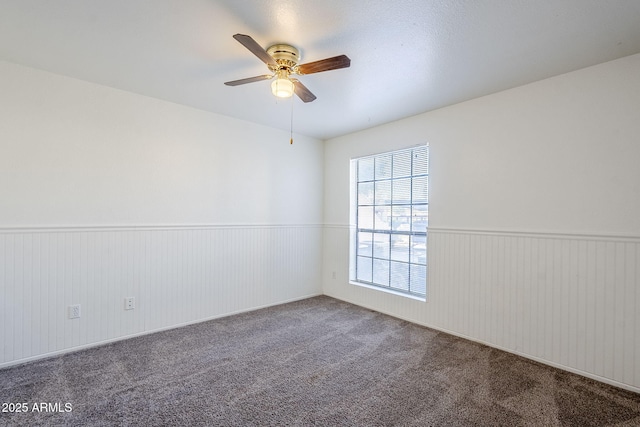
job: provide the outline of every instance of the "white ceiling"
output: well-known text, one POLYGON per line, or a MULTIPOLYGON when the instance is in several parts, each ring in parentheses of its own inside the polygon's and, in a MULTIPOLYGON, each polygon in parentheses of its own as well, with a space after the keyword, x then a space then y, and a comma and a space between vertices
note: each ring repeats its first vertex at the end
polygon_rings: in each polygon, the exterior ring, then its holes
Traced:
POLYGON ((269 73, 265 65, 232 37, 236 32, 251 35, 263 48, 280 41, 300 47, 303 63, 346 53, 352 60, 350 68, 303 76, 299 78, 319 99, 306 105, 296 98, 294 105, 294 132, 324 139, 337 136, 556 75, 640 52, 640 0, 183 0, 1 0, 0 5, 0 58, 5 60, 253 122, 288 130, 290 124, 291 100, 278 100, 270 93, 269 80, 231 88, 222 82, 269 73))

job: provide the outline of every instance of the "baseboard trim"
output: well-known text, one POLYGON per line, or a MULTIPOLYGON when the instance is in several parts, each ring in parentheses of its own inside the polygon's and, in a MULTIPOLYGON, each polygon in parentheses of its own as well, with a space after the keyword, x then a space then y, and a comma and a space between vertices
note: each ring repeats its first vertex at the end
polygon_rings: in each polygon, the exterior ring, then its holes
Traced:
POLYGON ((45 353, 2 363, 0 363, 0 370, 18 366, 40 360, 48 359, 67 354, 73 353, 122 341, 129 339, 174 329, 222 318, 280 305, 324 295, 321 293, 314 293, 303 296, 292 298, 277 302, 234 311, 197 320, 180 323, 178 324, 141 332, 113 338, 60 350, 45 353))
POLYGON ((574 368, 557 363, 521 352, 515 351, 462 334, 443 328, 421 322, 393 313, 365 304, 352 301, 346 298, 339 297, 325 292, 324 295, 332 298, 384 314, 415 324, 434 330, 458 337, 509 353, 549 366, 572 373, 603 383, 640 394, 640 388, 629 384, 624 383, 574 368))

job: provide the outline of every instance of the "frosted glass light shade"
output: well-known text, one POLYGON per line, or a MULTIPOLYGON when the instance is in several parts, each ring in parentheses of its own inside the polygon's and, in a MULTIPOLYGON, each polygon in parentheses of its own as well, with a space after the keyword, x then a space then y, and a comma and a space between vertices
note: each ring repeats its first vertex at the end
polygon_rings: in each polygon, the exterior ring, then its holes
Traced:
POLYGON ((287 98, 292 96, 294 92, 294 85, 292 81, 286 78, 282 78, 278 78, 272 82, 271 86, 272 92, 275 96, 283 98, 287 98))

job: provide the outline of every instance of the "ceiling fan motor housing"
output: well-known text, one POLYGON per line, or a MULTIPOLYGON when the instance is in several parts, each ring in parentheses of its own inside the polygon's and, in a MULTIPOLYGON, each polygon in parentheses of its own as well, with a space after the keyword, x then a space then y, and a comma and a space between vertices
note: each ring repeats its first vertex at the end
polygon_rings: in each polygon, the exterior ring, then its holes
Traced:
POLYGON ((271 46, 267 49, 267 53, 272 56, 279 65, 277 69, 273 69, 274 72, 278 69, 285 69, 292 71, 298 64, 300 60, 300 54, 298 49, 290 45, 286 44, 276 44, 271 46))

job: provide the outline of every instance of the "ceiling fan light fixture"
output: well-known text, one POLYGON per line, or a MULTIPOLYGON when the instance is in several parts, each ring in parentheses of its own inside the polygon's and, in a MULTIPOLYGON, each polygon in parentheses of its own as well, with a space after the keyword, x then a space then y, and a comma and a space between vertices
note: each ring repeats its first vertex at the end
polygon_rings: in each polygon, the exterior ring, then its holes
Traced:
POLYGON ((232 37, 266 64, 270 72, 275 74, 258 76, 225 82, 224 84, 230 86, 236 86, 259 81, 276 78, 271 84, 272 92, 276 97, 286 98, 292 97, 294 93, 305 103, 314 101, 316 97, 303 83, 296 79, 291 79, 290 75, 304 75, 350 67, 350 60, 345 54, 299 65, 300 57, 300 51, 294 46, 287 44, 275 44, 266 49, 262 48, 250 35, 236 34, 232 37))
POLYGON ((271 83, 271 87, 273 95, 277 97, 284 98, 288 98, 292 96, 294 92, 294 83, 289 79, 285 70, 280 70, 277 74, 277 79, 271 83))

